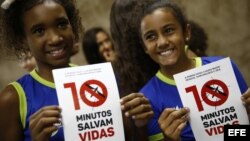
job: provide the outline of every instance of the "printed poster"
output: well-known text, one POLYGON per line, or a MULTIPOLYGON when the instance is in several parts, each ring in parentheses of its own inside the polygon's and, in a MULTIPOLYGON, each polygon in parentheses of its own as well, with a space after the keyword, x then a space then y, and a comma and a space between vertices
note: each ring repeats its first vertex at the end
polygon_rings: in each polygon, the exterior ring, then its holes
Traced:
POLYGON ((184 106, 190 108, 190 123, 195 137, 197 141, 223 141, 224 129, 224 124, 249 124, 249 122, 246 110, 241 100, 241 93, 234 73, 232 65, 229 58, 226 58, 221 60, 205 65, 201 67, 190 70, 174 75, 174 78, 182 101, 184 106))
POLYGON ((62 108, 62 120, 64 131, 65 141, 121 141, 125 141, 121 110, 120 105, 120 101, 119 94, 115 77, 111 64, 112 63, 101 63, 99 64, 89 65, 66 68, 58 69, 53 70, 53 74, 58 98, 60 107, 62 108))

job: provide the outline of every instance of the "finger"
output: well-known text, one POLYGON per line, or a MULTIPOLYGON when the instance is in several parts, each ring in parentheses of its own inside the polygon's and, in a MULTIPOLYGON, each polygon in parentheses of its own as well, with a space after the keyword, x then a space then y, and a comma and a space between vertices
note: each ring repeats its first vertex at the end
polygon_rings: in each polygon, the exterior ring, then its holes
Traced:
POLYGON ((136 115, 132 116, 132 118, 135 124, 135 126, 139 128, 144 127, 149 123, 147 122, 151 119, 149 118, 152 118, 154 113, 151 109, 151 111, 146 112, 136 115))
POLYGON ((241 98, 244 104, 247 103, 249 103, 250 99, 250 88, 248 88, 244 94, 243 94, 241 98))
POLYGON ((243 94, 241 98, 243 103, 246 108, 248 114, 250 114, 250 88, 248 88, 248 90, 243 94))
POLYGON ((181 108, 180 110, 176 110, 171 113, 168 117, 169 120, 168 121, 170 125, 171 123, 172 122, 176 119, 182 118, 184 116, 189 112, 189 109, 187 108, 181 108))
POLYGON ((173 112, 177 110, 174 108, 166 108, 161 114, 158 120, 158 123, 162 131, 165 132, 166 136, 167 135, 169 134, 167 128, 169 128, 169 122, 167 122, 169 115, 173 112))
POLYGON ((153 117, 154 113, 151 109, 150 111, 145 112, 135 115, 134 115, 131 117, 135 120, 142 120, 149 119, 153 117))
POLYGON ((162 129, 169 128, 171 125, 174 126, 173 122, 175 121, 175 123, 177 119, 180 119, 184 117, 182 116, 186 116, 187 113, 188 115, 189 109, 187 108, 181 108, 180 110, 176 110, 172 108, 170 109, 166 109, 164 110, 164 114, 165 114, 167 115, 163 115, 159 116, 161 117, 161 119, 158 120, 159 124, 160 125, 162 129), (165 118, 162 118, 163 117, 165 116, 165 118))
POLYGON ((148 100, 146 97, 138 95, 134 96, 136 97, 129 97, 132 98, 128 100, 121 105, 123 106, 122 109, 124 110, 128 110, 132 108, 133 110, 133 108, 145 103, 145 104, 150 102, 148 100))
POLYGON ((44 113, 44 111, 54 110, 58 111, 62 112, 61 111, 60 107, 56 106, 52 105, 54 106, 47 106, 40 109, 32 115, 31 115, 30 119, 34 118, 38 116, 39 116, 43 115, 41 114, 44 113))
POLYGON ((243 100, 243 104, 247 107, 249 107, 250 105, 250 94, 249 97, 248 97, 243 100))
POLYGON ((44 122, 46 123, 46 120, 50 120, 48 119, 52 118, 52 121, 50 122, 58 122, 59 118, 61 118, 61 110, 55 107, 45 107, 41 109, 35 113, 30 117, 30 123, 29 125, 31 129, 35 129, 37 130, 41 129, 43 125, 38 126, 41 128, 37 128, 38 125, 43 123, 44 122), (44 119, 45 121, 43 121, 44 119), (41 122, 42 120, 42 123, 41 122))
POLYGON ((29 126, 31 130, 33 130, 34 133, 39 133, 44 131, 45 130, 47 129, 45 128, 53 128, 53 127, 57 128, 57 126, 55 126, 55 124, 60 122, 60 119, 55 117, 45 117, 41 118, 37 123, 35 123, 34 122, 29 126))
POLYGON ((49 108, 43 108, 41 109, 37 112, 33 114, 30 118, 30 125, 33 126, 33 122, 35 125, 40 119, 48 117, 54 117, 61 118, 61 110, 57 108, 51 107, 47 107, 49 108))
POLYGON ((167 117, 174 111, 177 109, 173 108, 165 108, 163 112, 161 114, 158 121, 160 122, 164 122, 167 117))
POLYGON ((178 127, 177 127, 173 133, 173 137, 176 139, 178 139, 179 138, 182 131, 185 127, 187 123, 187 121, 183 121, 185 122, 180 123, 178 127))
POLYGON ((120 102, 122 103, 120 104, 123 104, 127 102, 132 100, 137 97, 141 97, 145 96, 141 93, 132 93, 128 95, 121 98, 120 102))
POLYGON ((52 134, 54 132, 57 130, 58 130, 58 128, 54 126, 50 126, 45 128, 41 131, 39 132, 33 132, 31 133, 32 137, 32 140, 48 140, 49 138, 52 134))
POLYGON ((250 106, 246 106, 246 110, 249 118, 250 118, 250 106))
POLYGON ((147 112, 152 111, 152 108, 150 104, 141 104, 136 107, 129 109, 131 110, 126 111, 125 115, 128 117, 133 116, 135 119, 135 116, 139 116, 139 115, 144 113, 147 112))
POLYGON ((170 134, 174 134, 174 131, 175 133, 177 129, 177 133, 179 131, 180 127, 179 126, 187 121, 189 117, 187 112, 185 115, 181 117, 174 120, 173 121, 169 126, 168 124, 169 128, 168 126, 168 131, 170 134))

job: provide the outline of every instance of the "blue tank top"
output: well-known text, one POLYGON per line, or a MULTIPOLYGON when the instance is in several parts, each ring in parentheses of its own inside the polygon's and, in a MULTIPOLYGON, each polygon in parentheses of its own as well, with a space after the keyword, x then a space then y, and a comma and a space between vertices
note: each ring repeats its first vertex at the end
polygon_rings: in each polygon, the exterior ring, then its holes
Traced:
MULTIPOLYGON (((21 120, 23 128, 24 140, 25 141, 32 141, 30 132, 29 127, 29 117, 41 108, 45 106, 54 105, 58 105, 58 101, 55 87, 54 83, 48 81, 44 79, 37 74, 35 70, 34 70, 28 74, 25 75, 19 79, 15 82, 11 83, 11 85, 13 85, 17 92, 19 96, 19 107, 21 120)), ((63 129, 61 126, 58 130, 51 135, 50 141, 62 141, 64 140, 63 129)))

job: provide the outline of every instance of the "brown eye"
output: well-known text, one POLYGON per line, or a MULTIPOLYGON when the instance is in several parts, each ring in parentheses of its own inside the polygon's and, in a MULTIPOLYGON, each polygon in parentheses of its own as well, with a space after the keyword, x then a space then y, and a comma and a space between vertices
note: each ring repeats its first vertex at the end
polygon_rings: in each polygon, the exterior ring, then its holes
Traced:
POLYGON ((157 36, 155 34, 151 33, 150 34, 146 34, 145 39, 151 41, 157 38, 157 36))
POLYGON ((164 32, 168 34, 172 33, 174 30, 174 28, 171 28, 169 27, 165 29, 164 32))
POLYGON ((45 30, 45 29, 41 27, 38 27, 34 29, 33 28, 32 33, 38 36, 42 36, 44 34, 45 30))
POLYGON ((57 28, 64 29, 69 25, 69 21, 66 19, 62 19, 60 20, 59 21, 57 25, 59 27, 57 28))

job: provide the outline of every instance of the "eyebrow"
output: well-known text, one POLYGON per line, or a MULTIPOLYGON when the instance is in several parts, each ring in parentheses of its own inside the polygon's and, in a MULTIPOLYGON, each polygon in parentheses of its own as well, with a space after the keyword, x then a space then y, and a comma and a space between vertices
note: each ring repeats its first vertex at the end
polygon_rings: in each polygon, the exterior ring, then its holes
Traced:
POLYGON ((36 25, 32 25, 30 29, 31 33, 32 32, 36 29, 43 26, 43 24, 34 24, 36 25))

